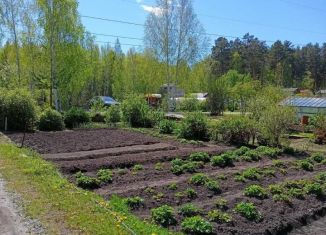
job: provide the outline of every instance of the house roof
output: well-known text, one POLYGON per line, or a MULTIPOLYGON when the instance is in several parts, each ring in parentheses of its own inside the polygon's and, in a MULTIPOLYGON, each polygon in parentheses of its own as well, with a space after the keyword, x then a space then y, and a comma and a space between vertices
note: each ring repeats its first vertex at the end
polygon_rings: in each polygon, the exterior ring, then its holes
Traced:
POLYGON ((324 98, 298 97, 292 97, 284 100, 283 100, 281 104, 284 105, 299 107, 307 107, 322 108, 326 108, 326 99, 324 98))

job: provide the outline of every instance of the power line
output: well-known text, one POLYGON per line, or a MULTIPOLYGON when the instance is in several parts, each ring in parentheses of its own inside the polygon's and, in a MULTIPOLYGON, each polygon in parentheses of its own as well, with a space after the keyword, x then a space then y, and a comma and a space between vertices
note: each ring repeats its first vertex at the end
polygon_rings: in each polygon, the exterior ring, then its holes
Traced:
MULTIPOLYGON (((142 45, 136 44, 121 43, 119 44, 122 45, 130 46, 139 47, 144 47, 142 45)), ((99 41, 95 40, 94 42, 108 44, 114 44, 114 42, 108 41, 99 41)))
POLYGON ((128 39, 135 40, 144 40, 141 38, 131 37, 127 36, 115 35, 107 34, 97 33, 93 33, 88 31, 88 33, 99 36, 113 37, 118 38, 128 39))
POLYGON ((106 18, 96 17, 92 16, 80 15, 81 17, 86 18, 92 19, 105 21, 119 23, 133 25, 138 26, 142 26, 142 27, 146 25, 142 24, 141 24, 133 22, 118 20, 110 19, 106 18))
POLYGON ((326 9, 323 9, 317 8, 303 4, 299 3, 300 2, 296 2, 285 0, 279 0, 279 1, 287 4, 294 5, 298 6, 302 8, 309 9, 325 13, 326 11, 326 9))

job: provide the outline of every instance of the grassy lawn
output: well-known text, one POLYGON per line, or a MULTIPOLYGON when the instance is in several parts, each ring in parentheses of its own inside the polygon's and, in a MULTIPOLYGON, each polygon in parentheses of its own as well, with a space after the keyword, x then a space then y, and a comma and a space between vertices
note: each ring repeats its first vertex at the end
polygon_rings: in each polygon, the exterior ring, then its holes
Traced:
POLYGON ((142 221, 129 213, 128 209, 121 198, 114 197, 111 202, 107 202, 102 198, 94 193, 80 189, 66 180, 53 165, 45 161, 37 154, 25 149, 21 149, 9 144, 0 136, 0 173, 7 182, 9 189, 17 193, 22 197, 24 209, 27 215, 37 219, 44 225, 50 234, 145 234, 169 234, 166 230, 142 221), (131 228, 131 232, 127 227, 131 228))

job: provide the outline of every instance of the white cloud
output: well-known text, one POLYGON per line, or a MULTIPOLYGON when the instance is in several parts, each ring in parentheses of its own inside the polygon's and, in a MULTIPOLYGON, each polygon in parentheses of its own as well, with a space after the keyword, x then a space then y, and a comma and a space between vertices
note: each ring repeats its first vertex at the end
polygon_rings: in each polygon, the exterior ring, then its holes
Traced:
POLYGON ((144 11, 151 13, 152 13, 157 16, 158 16, 162 15, 163 11, 163 9, 159 7, 155 7, 147 5, 142 4, 141 7, 142 7, 144 11))

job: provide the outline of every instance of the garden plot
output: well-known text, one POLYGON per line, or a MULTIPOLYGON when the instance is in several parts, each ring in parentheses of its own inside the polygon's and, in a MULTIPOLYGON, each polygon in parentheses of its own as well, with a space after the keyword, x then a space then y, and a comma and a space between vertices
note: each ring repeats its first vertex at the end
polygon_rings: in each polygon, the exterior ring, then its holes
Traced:
MULTIPOLYGON (((80 137, 76 150, 71 149, 70 153, 56 153, 54 146, 50 152, 48 148, 38 144, 38 148, 44 150, 44 157, 58 165, 71 181, 84 188, 92 190, 107 199, 115 195, 126 198, 126 203, 132 212, 143 219, 149 220, 162 225, 173 231, 184 231, 188 233, 199 234, 215 233, 222 234, 284 234, 293 227, 302 225, 311 218, 325 214, 326 210, 325 196, 326 168, 326 163, 323 156, 319 155, 311 156, 304 154, 286 154, 277 149, 261 147, 255 150, 244 147, 235 150, 229 146, 205 144, 198 145, 181 144, 170 141, 166 141, 136 133, 120 130, 93 130, 87 134, 77 131, 76 136, 106 133, 107 137, 101 137, 99 142, 102 149, 95 149, 96 141, 91 141, 86 144, 94 150, 80 151, 84 143, 80 137), (117 137, 110 143, 110 135, 117 137)), ((42 133, 35 133, 31 138, 27 137, 26 142, 34 146, 33 142, 41 143, 42 133)), ((61 139, 56 136, 56 146, 64 146, 65 139, 61 139)), ((60 133, 47 133, 54 135, 67 135, 61 131, 60 133)), ((69 138, 73 139, 72 132, 69 132, 69 138)))

